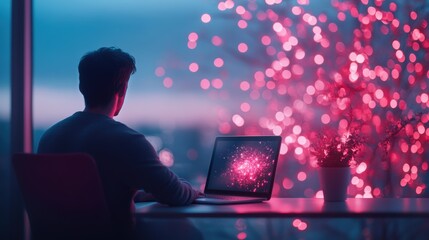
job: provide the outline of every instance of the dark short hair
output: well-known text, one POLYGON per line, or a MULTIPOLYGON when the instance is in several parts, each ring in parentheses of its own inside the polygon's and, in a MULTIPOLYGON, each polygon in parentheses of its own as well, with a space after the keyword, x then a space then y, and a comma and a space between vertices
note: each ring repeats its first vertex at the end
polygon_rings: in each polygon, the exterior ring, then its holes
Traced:
POLYGON ((93 107, 105 106, 109 103, 115 94, 121 91, 121 89, 125 87, 130 75, 136 71, 135 61, 134 57, 118 48, 110 47, 103 47, 86 54, 81 58, 78 68, 79 72, 79 89, 84 97, 86 106, 93 107))

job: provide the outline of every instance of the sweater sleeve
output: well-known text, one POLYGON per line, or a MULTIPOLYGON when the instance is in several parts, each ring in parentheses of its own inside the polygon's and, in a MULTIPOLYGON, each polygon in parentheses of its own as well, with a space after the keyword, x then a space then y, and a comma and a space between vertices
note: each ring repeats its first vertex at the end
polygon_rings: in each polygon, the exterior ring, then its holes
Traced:
POLYGON ((132 188, 138 189, 142 189, 146 192, 150 193, 161 203, 174 206, 187 205, 192 203, 198 196, 198 191, 194 190, 189 183, 179 178, 168 168, 161 163, 157 154, 154 148, 146 139, 143 135, 138 134, 133 136, 124 146, 126 150, 126 157, 125 171, 129 173, 127 177, 128 183, 132 188))

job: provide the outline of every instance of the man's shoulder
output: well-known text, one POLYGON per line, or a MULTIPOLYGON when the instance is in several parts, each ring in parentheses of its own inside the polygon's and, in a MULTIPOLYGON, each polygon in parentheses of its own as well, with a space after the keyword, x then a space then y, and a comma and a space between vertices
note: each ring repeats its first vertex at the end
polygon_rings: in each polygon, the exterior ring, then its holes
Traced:
POLYGON ((52 133, 56 133, 65 131, 78 133, 79 132, 85 132, 89 134, 94 134, 102 136, 112 135, 119 136, 143 136, 139 132, 118 121, 112 119, 106 116, 96 115, 87 114, 83 112, 76 112, 70 116, 65 118, 49 127, 45 133, 45 134, 52 133))
POLYGON ((136 130, 126 125, 126 124, 119 121, 116 121, 112 119, 113 120, 109 123, 108 124, 110 125, 112 132, 114 131, 121 134, 132 135, 143 135, 136 130))
POLYGON ((67 117, 55 123, 46 129, 45 133, 49 132, 56 131, 56 129, 60 129, 64 127, 62 126, 69 125, 72 121, 73 123, 74 114, 72 115, 67 117))

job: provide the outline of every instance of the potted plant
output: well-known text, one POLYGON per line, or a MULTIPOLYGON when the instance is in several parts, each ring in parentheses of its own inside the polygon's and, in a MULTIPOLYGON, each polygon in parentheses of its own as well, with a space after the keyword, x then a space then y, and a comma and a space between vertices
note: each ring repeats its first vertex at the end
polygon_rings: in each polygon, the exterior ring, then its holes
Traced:
POLYGON ((320 181, 325 201, 344 201, 347 196, 347 189, 350 179, 350 166, 356 162, 355 158, 364 143, 364 138, 356 131, 347 132, 341 135, 330 133, 325 131, 319 135, 312 145, 311 152, 316 158, 319 169, 320 181))

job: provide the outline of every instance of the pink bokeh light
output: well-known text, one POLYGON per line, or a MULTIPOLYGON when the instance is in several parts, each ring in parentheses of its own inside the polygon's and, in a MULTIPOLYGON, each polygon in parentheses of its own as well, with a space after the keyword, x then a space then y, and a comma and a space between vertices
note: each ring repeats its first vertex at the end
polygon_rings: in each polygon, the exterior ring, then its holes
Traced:
MULTIPOLYGON (((192 67, 194 74, 199 76, 195 86, 219 101, 219 123, 218 130, 220 134, 268 134, 281 135, 283 139, 279 169, 278 195, 283 196, 296 195, 310 197, 322 197, 320 187, 314 176, 316 169, 315 160, 308 150, 316 134, 326 128, 342 134, 352 128, 357 128, 369 138, 359 158, 360 162, 352 170, 353 175, 349 188, 349 197, 414 197, 427 196, 427 173, 429 169, 427 150, 429 137, 429 64, 429 29, 428 25, 429 13, 423 10, 417 1, 345 1, 333 0, 324 6, 308 1, 288 2, 279 0, 255 1, 237 1, 218 1, 209 14, 211 21, 200 29, 191 29, 188 41, 210 46, 206 48, 190 48, 194 53, 189 61, 201 66, 208 66, 202 71, 192 67), (211 54, 212 59, 221 59, 208 64, 206 55, 211 54), (222 21, 222 25, 214 25, 218 21, 222 21)), ((301 228, 308 229, 305 223, 301 228)), ((165 72, 170 69, 164 65, 165 72)))

